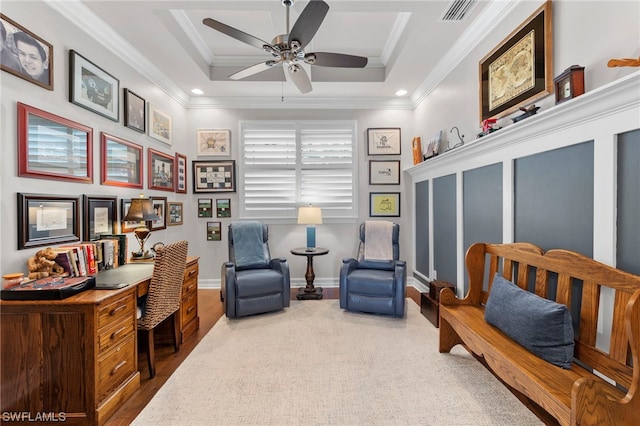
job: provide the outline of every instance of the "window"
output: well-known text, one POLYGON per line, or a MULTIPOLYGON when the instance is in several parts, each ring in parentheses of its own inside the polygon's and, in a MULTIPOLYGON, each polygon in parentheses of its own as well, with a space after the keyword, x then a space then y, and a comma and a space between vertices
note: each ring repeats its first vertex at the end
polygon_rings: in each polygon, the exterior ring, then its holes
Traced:
POLYGON ((250 217, 271 218, 296 218, 298 206, 311 204, 323 208, 323 218, 352 217, 357 215, 354 197, 356 185, 357 167, 355 151, 355 122, 349 121, 271 122, 245 122, 241 124, 241 143, 240 216, 244 218, 250 217))

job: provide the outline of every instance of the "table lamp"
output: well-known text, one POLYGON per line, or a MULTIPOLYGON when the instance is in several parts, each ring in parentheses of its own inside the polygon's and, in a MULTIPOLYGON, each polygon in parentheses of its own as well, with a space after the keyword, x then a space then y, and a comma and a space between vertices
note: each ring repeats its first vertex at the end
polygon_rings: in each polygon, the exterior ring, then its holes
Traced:
POLYGON ((153 255, 144 249, 144 245, 150 236, 151 232, 149 228, 150 226, 149 222, 159 219, 158 215, 154 212, 153 201, 148 198, 139 198, 135 199, 132 199, 131 204, 127 213, 123 219, 123 221, 128 221, 139 222, 144 221, 144 224, 138 227, 134 230, 134 234, 140 245, 140 250, 137 252, 132 252, 132 257, 136 259, 144 259, 153 258, 153 255))
POLYGON ((298 224, 307 224, 307 251, 311 251, 315 248, 316 242, 316 231, 314 225, 318 224, 322 224, 322 215, 320 207, 312 207, 311 205, 307 207, 300 207, 298 213, 298 224))

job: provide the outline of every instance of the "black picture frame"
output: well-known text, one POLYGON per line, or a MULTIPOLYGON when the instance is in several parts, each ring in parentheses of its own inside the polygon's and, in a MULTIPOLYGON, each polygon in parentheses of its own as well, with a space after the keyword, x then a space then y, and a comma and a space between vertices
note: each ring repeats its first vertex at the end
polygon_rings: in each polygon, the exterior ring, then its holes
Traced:
POLYGON ((499 118, 518 110, 522 106, 529 104, 553 92, 552 11, 551 1, 548 0, 539 8, 523 23, 482 59, 479 64, 479 100, 480 106, 479 123, 489 118, 499 118))
POLYGON ((151 222, 150 230, 153 231, 162 230, 167 228, 167 197, 151 197, 152 202, 153 204, 154 212, 158 215, 159 219, 151 222))
POLYGON ((86 241, 92 241, 100 238, 101 234, 116 234, 117 212, 117 196, 97 195, 83 195, 83 210, 84 214, 83 229, 83 239, 86 241))
POLYGON ((124 102, 124 126, 141 133, 146 133, 146 100, 140 96, 125 87, 123 90, 124 102))
POLYGON ((54 59, 53 46, 43 39, 0 12, 0 25, 2 28, 2 43, 4 43, 3 54, 5 50, 8 54, 1 57, 0 62, 0 69, 16 76, 22 79, 51 91, 54 91, 54 59), (40 56, 41 60, 39 66, 30 66, 31 73, 24 71, 24 67, 20 65, 18 50, 26 50, 30 57, 40 56))
POLYGON ((400 202, 401 192, 370 192, 369 197, 369 217, 400 217, 400 210, 401 206, 400 202))
POLYGON ((198 217, 201 218, 212 218, 213 216, 213 200, 209 198, 205 199, 201 198, 199 199, 198 200, 198 217))
POLYGON ((18 221, 18 250, 63 243, 76 242, 81 240, 80 229, 80 203, 78 197, 58 195, 17 193, 18 221))
POLYGON ((231 199, 227 198, 223 199, 216 199, 216 217, 219 218, 230 218, 231 216, 231 199))
POLYGON ((221 241, 222 237, 221 226, 221 222, 217 221, 208 221, 207 224, 207 241, 221 241))
POLYGON ((226 160, 224 161, 192 161, 193 193, 207 193, 230 192, 236 192, 235 164, 235 160, 226 160))
POLYGON ((400 160, 369 160, 369 185, 400 185, 400 160))
POLYGON ((401 128, 367 128, 367 154, 372 156, 377 155, 401 155, 401 128))
POLYGON ((74 50, 70 50, 69 55, 70 82, 69 87, 69 100, 70 102, 116 122, 119 122, 119 101, 120 91, 119 80, 74 50))

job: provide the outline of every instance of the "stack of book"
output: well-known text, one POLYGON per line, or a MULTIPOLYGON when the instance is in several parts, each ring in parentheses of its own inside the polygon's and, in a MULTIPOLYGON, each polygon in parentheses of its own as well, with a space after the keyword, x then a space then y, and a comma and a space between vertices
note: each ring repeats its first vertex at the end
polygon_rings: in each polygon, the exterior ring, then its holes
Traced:
POLYGON ((54 247, 53 248, 57 253, 56 262, 64 269, 69 277, 81 277, 94 275, 102 270, 115 268, 125 263, 127 258, 127 236, 124 234, 106 234, 101 236, 98 240, 54 247))

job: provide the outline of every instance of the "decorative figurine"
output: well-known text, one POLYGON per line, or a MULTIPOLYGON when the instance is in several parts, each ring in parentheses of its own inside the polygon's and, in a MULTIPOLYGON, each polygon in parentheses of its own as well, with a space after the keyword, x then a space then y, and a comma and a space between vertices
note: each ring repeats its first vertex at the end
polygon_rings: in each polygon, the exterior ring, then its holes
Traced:
POLYGON ((482 130, 481 132, 477 134, 477 138, 479 138, 487 135, 500 129, 501 128, 500 126, 496 126, 497 119, 495 118, 489 118, 482 121, 482 130))
POLYGON ((27 264, 29 272, 28 278, 32 279, 37 279, 46 277, 63 275, 65 271, 55 260, 57 256, 57 252, 50 247, 46 247, 48 248, 40 250, 34 256, 28 259, 27 264))
POLYGON ((535 104, 528 107, 520 107, 519 109, 525 113, 511 119, 515 123, 533 115, 535 115, 540 108, 541 107, 536 107, 535 104))

